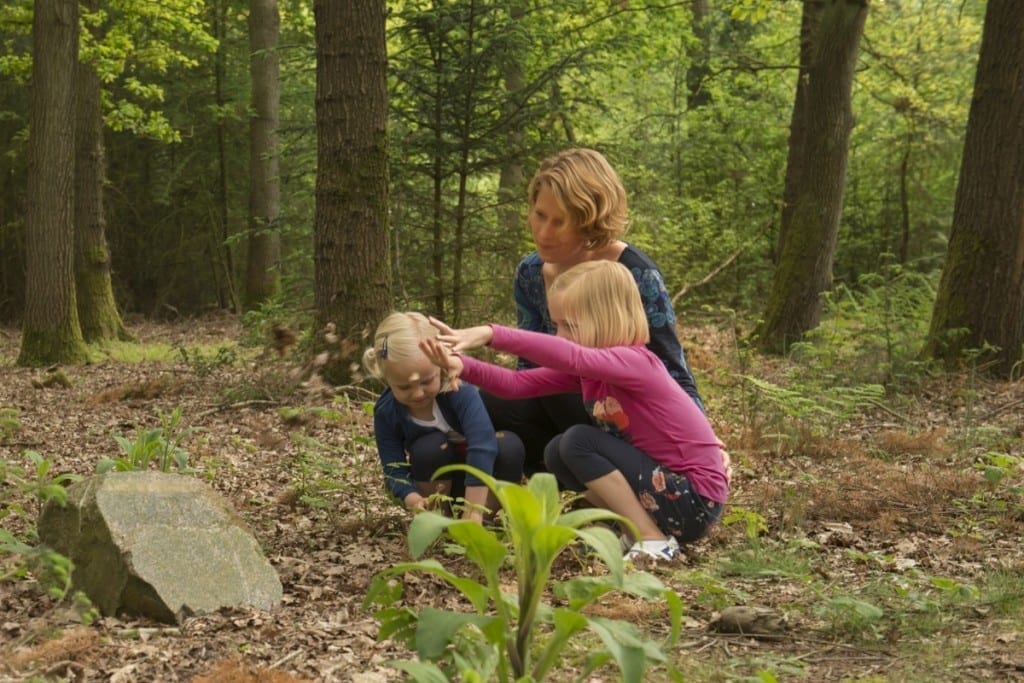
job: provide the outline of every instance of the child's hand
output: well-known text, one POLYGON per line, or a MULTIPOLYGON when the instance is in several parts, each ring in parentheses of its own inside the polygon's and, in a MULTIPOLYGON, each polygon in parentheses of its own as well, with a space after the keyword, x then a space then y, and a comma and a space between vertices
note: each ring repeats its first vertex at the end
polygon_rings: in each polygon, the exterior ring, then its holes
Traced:
POLYGON ((404 504, 409 511, 416 513, 427 510, 427 499, 420 494, 415 492, 407 495, 404 500, 404 504))
POLYGON ((459 390, 459 376, 464 366, 461 359, 450 351, 448 345, 436 338, 428 338, 420 341, 419 346, 427 358, 436 366, 446 372, 451 390, 459 390))
POLYGON ((724 444, 720 440, 719 445, 720 453, 727 483, 730 487, 733 473, 733 469, 730 455, 726 449, 724 444))
POLYGON ((493 329, 488 325, 459 329, 454 329, 436 318, 430 317, 429 321, 440 333, 437 338, 441 341, 450 345, 451 349, 456 352, 483 347, 490 343, 493 337, 493 329))

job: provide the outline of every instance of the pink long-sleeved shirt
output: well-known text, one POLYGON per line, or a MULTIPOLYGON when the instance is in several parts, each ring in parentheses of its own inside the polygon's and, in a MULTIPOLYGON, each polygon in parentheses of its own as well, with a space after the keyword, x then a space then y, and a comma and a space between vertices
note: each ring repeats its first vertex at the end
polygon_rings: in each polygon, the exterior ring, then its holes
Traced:
POLYGON ((492 347, 528 359, 541 367, 514 371, 464 356, 462 379, 497 395, 508 398, 524 398, 567 392, 581 392, 585 406, 601 427, 630 443, 671 471, 687 476, 695 490, 706 498, 721 503, 727 500, 728 488, 718 440, 705 416, 694 402, 671 377, 658 357, 642 345, 601 348, 585 347, 556 336, 493 325, 492 347))

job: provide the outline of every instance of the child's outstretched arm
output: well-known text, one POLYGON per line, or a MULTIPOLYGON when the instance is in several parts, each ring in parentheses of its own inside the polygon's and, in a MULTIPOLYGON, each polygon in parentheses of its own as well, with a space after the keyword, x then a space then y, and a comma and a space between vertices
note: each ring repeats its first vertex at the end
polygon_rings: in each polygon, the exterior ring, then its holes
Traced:
POLYGON ((456 352, 480 348, 489 344, 493 336, 493 330, 490 325, 485 325, 459 329, 454 329, 436 318, 430 317, 429 321, 440 333, 437 338, 443 342, 449 344, 452 350, 456 352))

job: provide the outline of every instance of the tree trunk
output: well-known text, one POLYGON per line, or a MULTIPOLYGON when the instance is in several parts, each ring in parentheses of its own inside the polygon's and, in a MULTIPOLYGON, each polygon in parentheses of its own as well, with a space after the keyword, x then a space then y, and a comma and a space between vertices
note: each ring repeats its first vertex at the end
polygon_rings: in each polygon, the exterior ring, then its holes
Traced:
POLYGON ((80 329, 76 305, 74 274, 74 94, 73 79, 77 62, 79 13, 77 0, 35 0, 32 30, 33 56, 26 222, 26 307, 18 365, 40 365, 54 363, 76 363, 87 360, 87 351, 80 329))
POLYGON ((1024 123, 1024 17, 1018 0, 988 0, 973 96, 968 121, 946 262, 943 270, 925 350, 926 355, 943 360, 951 366, 964 359, 964 351, 995 347, 983 358, 996 361, 993 367, 1003 375, 1019 377, 1024 337, 1024 123))
MULTIPOLYGON (((223 116, 218 115, 216 132, 218 168, 217 191, 217 217, 219 225, 211 230, 211 263, 218 291, 218 302, 221 308, 234 312, 238 312, 239 306, 235 283, 235 271, 230 244, 228 184, 226 127, 227 123, 223 116)), ((212 4, 214 31, 218 44, 214 62, 215 98, 218 111, 222 111, 228 102, 225 94, 226 78, 227 0, 215 0, 212 4)))
MULTIPOLYGON (((115 300, 111 279, 111 258, 106 236, 106 222, 103 193, 106 173, 102 113, 100 98, 100 80, 93 65, 79 62, 76 68, 76 128, 74 173, 75 177, 75 274, 77 306, 81 330, 85 341, 132 339, 123 322, 115 300)), ((81 5, 90 13, 98 10, 99 0, 88 0, 81 5)))
POLYGON ((318 143, 318 164, 314 236, 315 302, 317 321, 322 328, 332 323, 343 341, 341 351, 324 369, 325 378, 336 383, 349 378, 348 364, 355 359, 370 332, 391 305, 390 267, 388 262, 387 203, 388 196, 385 1, 344 2, 317 0, 314 6, 316 21, 317 73, 316 108, 318 143))
MULTIPOLYGON (((498 201, 497 212, 500 239, 508 241, 509 248, 513 253, 519 237, 527 227, 524 219, 526 171, 522 159, 526 152, 524 130, 521 125, 511 124, 508 129, 506 147, 507 153, 501 164, 497 194, 498 201)), ((524 55, 517 51, 512 54, 506 54, 502 69, 502 77, 507 100, 504 114, 510 121, 517 120, 524 107, 522 100, 526 82, 522 64, 524 55)), ((529 5, 523 0, 514 0, 508 3, 511 22, 522 22, 529 5)), ((522 51, 526 50, 528 46, 522 45, 522 51)))
POLYGON ((690 6, 694 37, 697 43, 688 49, 688 55, 690 59, 690 65, 686 73, 687 99, 688 108, 693 109, 710 104, 712 99, 709 92, 704 86, 704 82, 710 74, 709 62, 711 53, 711 35, 708 19, 709 11, 708 0, 690 0, 690 6))
POLYGON ((822 307, 822 295, 831 285, 833 257, 843 202, 850 133, 852 129, 851 92, 857 54, 867 12, 867 0, 820 0, 805 2, 801 34, 801 67, 793 115, 780 238, 779 258, 763 322, 758 331, 760 348, 766 352, 781 353, 819 323, 822 307))
POLYGON ((250 184, 248 254, 246 276, 246 309, 252 309, 271 299, 278 293, 280 282, 280 235, 279 231, 280 189, 278 135, 280 94, 278 44, 280 22, 277 0, 250 0, 249 29, 253 114, 250 126, 250 184))
POLYGON ((779 233, 772 256, 773 263, 777 266, 785 244, 787 230, 791 226, 800 191, 803 187, 803 178, 808 156, 815 152, 808 150, 807 127, 808 120, 812 115, 808 102, 808 86, 815 57, 814 41, 817 34, 821 11, 818 5, 805 2, 801 19, 799 50, 799 67, 794 104, 791 116, 786 173, 784 182, 779 233))

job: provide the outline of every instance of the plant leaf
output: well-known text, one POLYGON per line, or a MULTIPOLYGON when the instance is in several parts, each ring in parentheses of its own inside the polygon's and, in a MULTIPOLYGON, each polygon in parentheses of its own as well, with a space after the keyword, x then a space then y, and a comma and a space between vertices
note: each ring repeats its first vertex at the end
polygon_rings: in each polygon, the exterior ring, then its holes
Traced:
POLYGON ((408 534, 410 551, 413 558, 419 558, 455 520, 435 512, 428 511, 417 514, 413 519, 408 534))
POLYGON ((416 647, 417 655, 422 659, 433 660, 442 654, 457 632, 465 626, 469 624, 475 625, 483 631, 496 618, 492 616, 447 611, 429 607, 422 610, 420 614, 416 632, 416 647))
POLYGON ((448 679, 439 667, 435 664, 431 662, 419 662, 405 660, 401 661, 391 661, 387 663, 393 667, 404 671, 410 675, 412 679, 420 683, 449 683, 448 679))
POLYGON ((478 613, 482 613, 488 608, 488 595, 486 587, 475 581, 457 576, 447 570, 435 560, 429 559, 416 562, 404 563, 394 566, 381 573, 381 577, 394 576, 407 572, 422 571, 432 574, 446 581, 469 599, 478 613))
POLYGON ((467 557, 479 566, 487 576, 496 576, 503 563, 508 551, 506 546, 498 540, 494 533, 484 528, 481 524, 471 521, 459 521, 449 525, 448 530, 452 538, 466 549, 467 557))
POLYGON ((597 633, 616 662, 620 670, 624 683, 643 683, 647 660, 643 642, 634 626, 628 622, 614 621, 593 617, 588 620, 589 628, 597 633))

